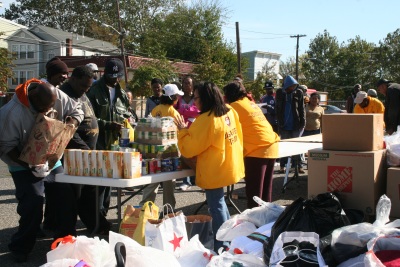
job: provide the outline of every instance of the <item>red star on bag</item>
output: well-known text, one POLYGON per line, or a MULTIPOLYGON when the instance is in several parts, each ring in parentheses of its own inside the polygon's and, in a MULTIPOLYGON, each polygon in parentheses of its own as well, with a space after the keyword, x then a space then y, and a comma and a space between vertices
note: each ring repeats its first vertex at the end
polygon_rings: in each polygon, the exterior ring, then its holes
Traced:
POLYGON ((182 237, 177 237, 175 233, 174 234, 174 239, 170 241, 168 241, 174 245, 174 252, 178 246, 179 248, 180 246, 180 241, 184 238, 182 237))

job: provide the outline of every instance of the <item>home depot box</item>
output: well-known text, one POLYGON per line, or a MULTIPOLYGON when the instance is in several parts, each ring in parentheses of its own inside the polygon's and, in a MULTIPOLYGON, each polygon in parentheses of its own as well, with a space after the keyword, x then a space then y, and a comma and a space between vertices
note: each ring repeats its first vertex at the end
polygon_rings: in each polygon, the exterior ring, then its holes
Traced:
POLYGON ((386 194, 391 200, 391 211, 390 215, 391 217, 400 218, 400 168, 398 167, 393 167, 388 169, 387 174, 387 185, 386 194))
POLYGON ((328 192, 337 192, 340 200, 344 208, 358 209, 369 215, 375 214, 377 202, 382 194, 384 194, 386 187, 385 150, 380 150, 363 152, 343 151, 336 151, 319 149, 309 150, 308 165, 308 198, 313 197, 321 193, 328 192))
POLYGON ((383 149, 383 135, 384 129, 383 114, 331 114, 329 115, 323 115, 322 118, 323 132, 322 137, 323 149, 332 150, 366 151, 371 151, 383 149))

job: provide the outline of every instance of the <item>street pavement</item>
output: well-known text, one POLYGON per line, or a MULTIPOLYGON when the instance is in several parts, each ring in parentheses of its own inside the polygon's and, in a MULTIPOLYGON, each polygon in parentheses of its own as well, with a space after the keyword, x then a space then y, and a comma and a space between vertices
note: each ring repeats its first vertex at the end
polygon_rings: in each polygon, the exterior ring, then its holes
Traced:
MULTIPOLYGON (((1 160, 0 163, 0 259, 0 267, 23 266, 40 266, 46 263, 46 254, 50 249, 52 241, 52 233, 49 231, 44 231, 47 237, 38 239, 32 252, 29 257, 27 262, 17 265, 11 258, 7 246, 12 235, 16 232, 18 224, 19 217, 16 211, 17 205, 17 201, 15 197, 15 190, 13 182, 6 166, 1 160)), ((281 205, 288 205, 300 197, 307 198, 307 169, 305 174, 300 175, 299 179, 290 183, 284 193, 282 193, 283 175, 276 172, 274 176, 273 187, 273 197, 274 203, 281 205)), ((187 191, 179 191, 178 187, 181 181, 177 181, 177 189, 175 193, 177 202, 176 209, 183 211, 185 215, 191 215, 205 200, 205 195, 200 188, 195 186, 187 191)), ((245 193, 244 188, 244 181, 243 180, 235 185, 233 196, 238 198, 233 200, 242 212, 246 207, 245 193)), ((119 228, 117 220, 117 214, 115 209, 108 212, 108 220, 113 223, 112 227, 112 231, 117 232, 119 228)), ((89 235, 84 226, 78 218, 77 229, 79 235, 89 235)), ((127 204, 137 205, 141 199, 141 194, 130 199, 127 204)), ((156 201, 156 205, 162 207, 162 190, 159 191, 156 201)), ((201 209, 198 214, 208 214, 207 206, 205 204, 201 209)), ((116 205, 116 192, 113 192, 112 199, 112 205, 116 205)), ((229 206, 231 215, 237 214, 236 210, 229 206)), ((132 193, 128 191, 124 191, 126 196, 132 193)), ((108 236, 100 236, 100 238, 108 239, 108 236)))

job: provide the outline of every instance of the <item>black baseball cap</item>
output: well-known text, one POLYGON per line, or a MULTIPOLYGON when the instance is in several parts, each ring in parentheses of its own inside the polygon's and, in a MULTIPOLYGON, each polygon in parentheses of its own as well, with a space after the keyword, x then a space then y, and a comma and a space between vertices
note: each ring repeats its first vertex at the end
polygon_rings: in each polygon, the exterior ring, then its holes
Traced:
POLYGON ((264 87, 264 89, 273 89, 274 87, 272 81, 266 81, 264 87))
POLYGON ((377 87, 378 87, 383 84, 389 83, 393 82, 388 80, 381 78, 383 79, 380 79, 377 83, 377 87))
POLYGON ((120 59, 116 58, 111 58, 106 61, 104 70, 105 74, 106 75, 111 78, 116 78, 124 76, 124 68, 123 63, 120 59))

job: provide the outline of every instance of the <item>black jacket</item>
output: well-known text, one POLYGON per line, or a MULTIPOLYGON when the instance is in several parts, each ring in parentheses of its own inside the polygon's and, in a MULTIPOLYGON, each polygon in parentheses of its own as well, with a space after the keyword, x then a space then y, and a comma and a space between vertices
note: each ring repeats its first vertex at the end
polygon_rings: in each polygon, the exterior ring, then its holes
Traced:
POLYGON ((388 86, 385 99, 385 104, 384 118, 386 129, 387 132, 392 133, 396 131, 397 131, 397 126, 400 125, 400 84, 394 83, 389 83, 388 86))

